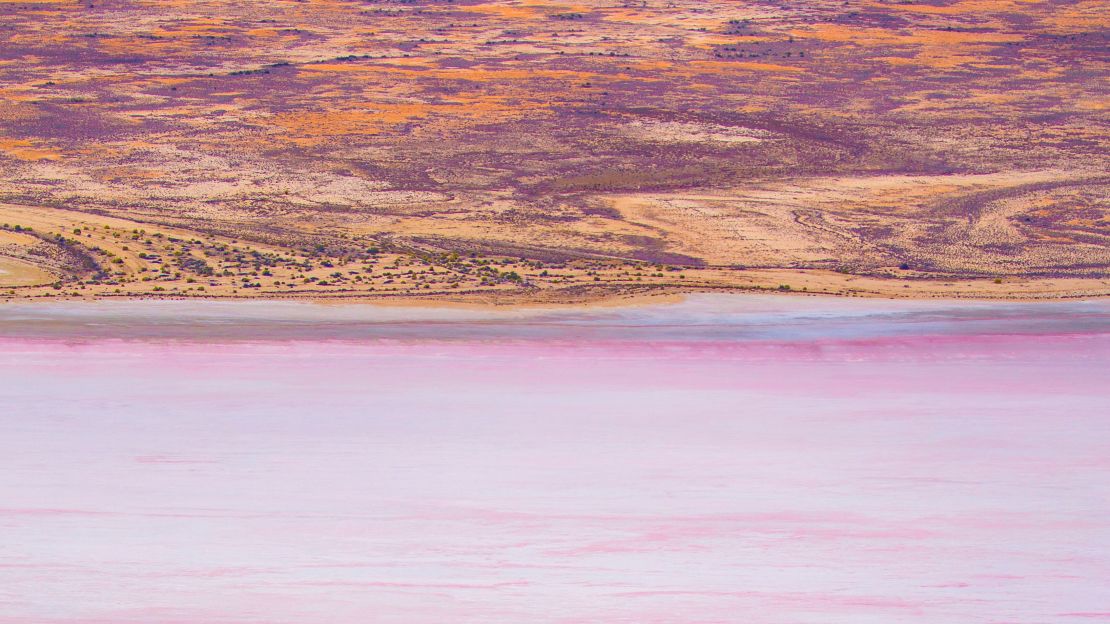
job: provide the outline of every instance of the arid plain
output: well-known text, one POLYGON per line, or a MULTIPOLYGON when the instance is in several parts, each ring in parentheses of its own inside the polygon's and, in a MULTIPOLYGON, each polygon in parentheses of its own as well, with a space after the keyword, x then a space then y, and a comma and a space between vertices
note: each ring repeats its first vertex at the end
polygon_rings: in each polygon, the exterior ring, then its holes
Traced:
POLYGON ((542 1, 42 1, 0 2, 0 298, 183 297, 417 299, 469 302, 581 302, 651 293, 755 289, 868 296, 1023 298, 1090 297, 1110 294, 1110 108, 1107 15, 1102 1, 967 0, 939 2, 542 1))

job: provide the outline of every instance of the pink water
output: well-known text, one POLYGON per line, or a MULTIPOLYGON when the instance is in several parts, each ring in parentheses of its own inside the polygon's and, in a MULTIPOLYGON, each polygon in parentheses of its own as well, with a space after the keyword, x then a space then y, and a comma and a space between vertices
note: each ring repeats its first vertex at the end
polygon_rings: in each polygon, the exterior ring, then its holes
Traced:
POLYGON ((75 319, 71 312, 0 314, 0 623, 406 623, 631 622, 839 623, 1110 622, 1110 306, 915 308, 873 303, 812 304, 800 318, 789 306, 741 300, 726 315, 703 316, 711 300, 692 307, 580 316, 507 318, 493 329, 468 316, 365 327, 349 317, 323 339, 312 334, 328 313, 278 328, 262 318, 238 326, 232 313, 221 321, 140 319, 123 329, 107 316, 75 319))

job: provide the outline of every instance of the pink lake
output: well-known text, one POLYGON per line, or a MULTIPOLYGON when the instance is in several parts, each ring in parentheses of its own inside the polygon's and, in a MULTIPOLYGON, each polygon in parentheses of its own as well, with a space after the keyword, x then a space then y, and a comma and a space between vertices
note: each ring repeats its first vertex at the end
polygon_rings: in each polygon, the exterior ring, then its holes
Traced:
POLYGON ((1110 301, 1048 304, 906 303, 785 297, 699 297, 674 305, 602 310, 488 312, 300 305, 163 302, 0 306, 0 623, 304 624, 424 623, 1110 623, 1110 301))

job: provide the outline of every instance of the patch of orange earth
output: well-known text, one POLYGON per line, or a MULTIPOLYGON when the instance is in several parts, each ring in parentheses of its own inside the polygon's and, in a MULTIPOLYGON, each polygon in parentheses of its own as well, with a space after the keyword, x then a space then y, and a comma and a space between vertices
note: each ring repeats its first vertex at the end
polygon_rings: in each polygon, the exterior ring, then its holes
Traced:
MULTIPOLYGON (((687 43, 688 47, 696 49, 707 50, 720 46, 732 45, 736 43, 735 37, 718 34, 709 33, 702 36, 690 39, 687 43)), ((744 43, 766 42, 774 40, 768 37, 745 37, 744 43)))
POLYGON ((365 110, 325 111, 297 111, 279 114, 269 118, 270 123, 280 127, 300 138, 357 135, 377 135, 393 126, 428 118, 451 119, 470 119, 480 117, 486 120, 516 118, 524 114, 526 110, 539 110, 539 106, 523 106, 517 102, 503 103, 496 100, 508 98, 455 97, 446 104, 410 103, 396 104, 371 102, 363 104, 365 110))
POLYGON ((1075 102, 1075 107, 1080 110, 1101 111, 1105 111, 1110 110, 1110 100, 1104 99, 1088 99, 1084 98, 1075 102))
POLYGON ((1070 32, 1082 32, 1090 30, 1093 24, 1106 25, 1107 6, 1104 0, 1083 0, 1079 2, 1054 7, 1050 15, 1045 18, 1042 22, 1070 32))
POLYGON ((13 139, 0 137, 0 153, 15 159, 25 161, 54 160, 60 160, 62 157, 61 153, 53 149, 40 147, 36 145, 33 141, 26 139, 13 139))
POLYGON ((433 108, 431 105, 423 103, 387 104, 368 102, 360 105, 366 107, 375 120, 389 124, 403 123, 414 119, 426 117, 433 108))
POLYGON ((1000 93, 988 92, 986 93, 978 93, 968 98, 969 101, 986 104, 1010 104, 1021 103, 1027 99, 1027 95, 1020 93, 1000 93))
POLYGON ((756 102, 755 98, 745 95, 727 95, 722 99, 733 101, 733 110, 737 112, 746 113, 761 113, 770 111, 773 107, 773 102, 761 103, 756 102))
MULTIPOLYGON (((33 86, 33 83, 17 85, 10 85, 0 89, 0 100, 7 102, 37 103, 42 100, 42 96, 41 91, 33 86)), ((24 64, 30 66, 38 62, 34 57, 26 56, 16 60, 11 64, 19 66, 24 64)))
POLYGON ((39 45, 61 45, 71 41, 71 38, 61 33, 53 33, 49 34, 37 33, 31 33, 23 35, 12 35, 8 40, 9 43, 14 44, 39 45))

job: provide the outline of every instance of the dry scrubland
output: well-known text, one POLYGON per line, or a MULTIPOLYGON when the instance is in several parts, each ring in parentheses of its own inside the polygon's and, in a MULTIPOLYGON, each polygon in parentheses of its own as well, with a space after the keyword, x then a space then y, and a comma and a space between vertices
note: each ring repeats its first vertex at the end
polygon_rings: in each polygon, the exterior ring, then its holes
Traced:
POLYGON ((1064 297, 1110 294, 1108 18, 1104 1, 971 0, 922 2, 677 0, 552 2, 537 0, 68 1, 0 2, 0 297, 180 296, 267 297, 429 297, 466 301, 581 301, 646 292, 755 288, 886 296, 1064 297))

